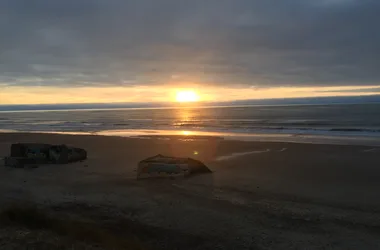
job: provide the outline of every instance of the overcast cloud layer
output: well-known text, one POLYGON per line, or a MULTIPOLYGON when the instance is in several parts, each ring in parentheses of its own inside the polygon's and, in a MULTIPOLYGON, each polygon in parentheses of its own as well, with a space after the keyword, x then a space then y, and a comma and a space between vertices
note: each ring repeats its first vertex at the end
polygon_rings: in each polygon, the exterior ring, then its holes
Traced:
POLYGON ((0 0, 0 84, 19 86, 45 85, 71 87, 75 86, 122 85, 126 86, 175 83, 183 81, 223 86, 255 86, 260 87, 283 86, 300 86, 359 85, 378 84, 380 79, 380 14, 380 1, 375 0, 190 0, 5 0, 0 0))

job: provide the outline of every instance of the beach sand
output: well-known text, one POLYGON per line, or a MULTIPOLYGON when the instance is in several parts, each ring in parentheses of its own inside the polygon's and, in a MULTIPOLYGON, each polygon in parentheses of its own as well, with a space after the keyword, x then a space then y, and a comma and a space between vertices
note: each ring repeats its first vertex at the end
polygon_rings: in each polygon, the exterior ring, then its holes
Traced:
MULTIPOLYGON (((103 227, 117 226, 118 233, 133 233, 147 249, 380 249, 380 148, 364 146, 353 146, 267 142, 228 141, 219 138, 163 137, 130 138, 81 135, 2 133, 0 137, 0 157, 8 155, 11 143, 24 142, 34 142, 62 144, 85 148, 88 152, 88 161, 64 165, 42 165, 34 169, 14 169, 0 166, 0 203, 2 208, 14 204, 34 204, 55 216, 66 218, 76 217, 91 221, 103 227), (160 153, 165 155, 193 157, 203 161, 214 173, 187 178, 136 180, 136 170, 138 161, 160 153)), ((32 232, 19 236, 19 242, 9 240, 15 232, 1 226, 0 231, 0 244, 3 249, 25 249, 25 244, 34 244, 25 240, 32 232)), ((76 249, 99 249, 87 242, 85 246, 75 242, 76 249)), ((50 232, 45 232, 45 238, 53 239, 50 232)))

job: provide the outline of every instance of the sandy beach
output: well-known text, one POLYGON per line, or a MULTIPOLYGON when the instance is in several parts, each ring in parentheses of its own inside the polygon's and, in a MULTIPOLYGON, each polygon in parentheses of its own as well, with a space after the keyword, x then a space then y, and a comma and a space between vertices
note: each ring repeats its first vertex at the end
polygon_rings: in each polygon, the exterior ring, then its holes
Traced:
MULTIPOLYGON (((8 156, 11 143, 24 142, 35 142, 72 145, 88 150, 88 161, 64 165, 42 165, 34 169, 16 169, 0 166, 1 207, 27 203, 37 206, 53 216, 90 220, 104 228, 117 228, 118 233, 128 232, 136 236, 145 249, 380 249, 380 148, 365 146, 306 144, 271 142, 228 141, 220 138, 166 137, 127 138, 106 136, 6 133, 0 133, 0 157, 8 156), (189 178, 136 180, 136 166, 140 160, 158 154, 192 157, 202 160, 214 173, 189 178)), ((40 230, 21 229, 12 225, 13 231, 3 225, 0 231, 0 244, 2 249, 25 249, 25 244, 32 244, 30 249, 49 249, 62 239, 50 232, 42 231, 46 235, 51 235, 42 248, 41 242, 29 242, 28 234, 41 234, 40 230), (18 240, 9 240, 20 230, 27 233, 17 234, 18 240)), ((87 243, 73 242, 73 249, 101 249, 102 247, 87 243)))

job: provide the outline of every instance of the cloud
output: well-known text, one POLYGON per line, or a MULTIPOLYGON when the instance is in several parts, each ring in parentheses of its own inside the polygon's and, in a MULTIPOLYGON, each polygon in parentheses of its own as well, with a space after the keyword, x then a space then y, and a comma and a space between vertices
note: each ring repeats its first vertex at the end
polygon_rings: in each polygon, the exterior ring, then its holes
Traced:
POLYGON ((181 83, 197 83, 227 87, 254 86, 261 87, 284 86, 330 86, 379 84, 380 76, 380 60, 376 57, 380 52, 380 36, 377 26, 380 21, 380 2, 376 0, 326 0, 322 1, 302 0, 191 0, 106 0, 2 0, 0 4, 0 82, 9 86, 52 86, 67 87, 175 85, 181 83))

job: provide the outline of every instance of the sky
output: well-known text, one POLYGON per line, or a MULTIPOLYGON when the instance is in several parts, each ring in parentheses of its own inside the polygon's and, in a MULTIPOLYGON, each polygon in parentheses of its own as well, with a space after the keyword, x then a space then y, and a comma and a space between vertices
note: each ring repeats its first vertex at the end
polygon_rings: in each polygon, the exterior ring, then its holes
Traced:
POLYGON ((0 0, 0 104, 135 102, 159 102, 174 101, 176 93, 181 90, 195 90, 203 101, 224 101, 252 99, 380 94, 380 33, 377 28, 380 21, 380 1, 374 0, 174 0, 0 0))

